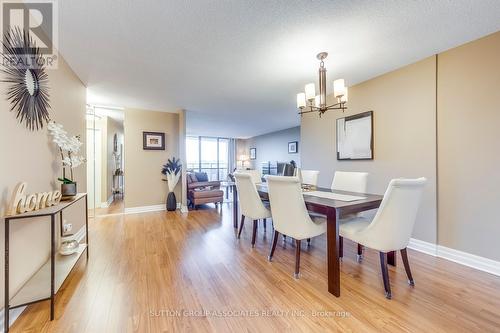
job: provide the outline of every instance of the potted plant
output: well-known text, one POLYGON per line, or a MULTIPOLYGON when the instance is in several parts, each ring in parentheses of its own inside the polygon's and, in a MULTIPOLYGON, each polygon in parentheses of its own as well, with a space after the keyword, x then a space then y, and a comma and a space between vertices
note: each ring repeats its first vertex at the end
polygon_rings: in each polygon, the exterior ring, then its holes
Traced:
POLYGON ((182 166, 179 159, 174 158, 168 159, 167 163, 163 165, 161 173, 166 176, 167 179, 163 179, 163 181, 166 181, 168 186, 169 192, 167 198, 166 207, 168 211, 175 211, 177 207, 176 198, 174 192, 173 192, 178 182, 181 175, 181 170, 182 166))
POLYGON ((79 166, 85 162, 85 158, 79 154, 82 143, 79 136, 72 136, 70 137, 61 124, 55 123, 54 121, 50 121, 47 127, 49 132, 52 137, 54 143, 58 146, 61 158, 62 168, 62 177, 57 179, 62 182, 61 187, 61 192, 64 197, 71 197, 77 195, 77 184, 74 179, 73 169, 79 166), (66 168, 69 168, 69 177, 66 172, 66 168))

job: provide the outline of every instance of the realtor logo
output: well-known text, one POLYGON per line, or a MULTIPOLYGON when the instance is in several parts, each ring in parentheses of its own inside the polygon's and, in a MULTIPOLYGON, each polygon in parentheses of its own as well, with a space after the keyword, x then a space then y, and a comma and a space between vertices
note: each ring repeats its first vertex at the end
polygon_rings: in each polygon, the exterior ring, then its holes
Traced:
MULTIPOLYGON (((1 0, 1 19, 2 17, 1 29, 3 44, 3 53, 5 53, 6 36, 15 29, 19 29, 27 34, 32 43, 38 48, 41 55, 47 59, 46 64, 50 66, 56 58, 55 54, 57 47, 58 36, 57 23, 57 3, 53 0, 24 1, 18 0, 1 0)), ((20 47, 18 51, 23 51, 20 47)))

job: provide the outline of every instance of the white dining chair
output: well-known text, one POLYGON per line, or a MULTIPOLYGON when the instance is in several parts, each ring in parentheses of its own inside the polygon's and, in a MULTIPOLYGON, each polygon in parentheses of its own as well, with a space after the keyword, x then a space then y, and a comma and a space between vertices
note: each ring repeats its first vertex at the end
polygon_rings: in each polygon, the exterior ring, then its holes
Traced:
POLYGON ((270 201, 274 227, 275 231, 273 237, 273 241, 268 260, 271 261, 275 251, 278 238, 280 233, 296 240, 296 252, 294 277, 299 278, 301 241, 305 239, 316 237, 326 232, 326 223, 324 219, 319 222, 313 221, 309 215, 304 200, 300 180, 296 177, 272 176, 267 176, 269 199, 270 201))
POLYGON ((317 170, 310 170, 298 169, 297 173, 302 183, 308 185, 317 186, 318 180, 319 171, 317 170))
POLYGON ((255 242, 258 222, 261 218, 264 224, 264 228, 266 228, 266 219, 271 217, 271 211, 265 207, 257 191, 255 184, 252 179, 252 175, 245 172, 236 172, 234 175, 239 198, 241 214, 242 212, 240 227, 237 238, 239 239, 244 225, 245 218, 253 219, 252 247, 255 247, 255 242))
POLYGON ((416 179, 394 179, 390 182, 380 206, 372 221, 362 217, 355 217, 341 222, 339 228, 340 236, 347 238, 362 245, 379 251, 381 268, 386 297, 389 299, 392 297, 387 266, 387 253, 400 250, 403 262, 408 279, 409 284, 413 286, 414 282, 409 265, 406 248, 409 242, 415 222, 423 191, 426 181, 425 177, 416 179))
POLYGON ((364 172, 354 172, 336 171, 331 185, 331 189, 345 191, 361 193, 366 193, 368 173, 364 172))
POLYGON ((254 169, 251 169, 247 170, 241 170, 237 172, 242 173, 249 174, 251 177, 252 181, 254 184, 258 184, 262 183, 262 175, 260 170, 254 169))
MULTIPOLYGON (((367 183, 368 177, 368 173, 364 172, 354 172, 336 171, 331 185, 331 189, 335 190, 362 193, 366 193, 367 183)), ((361 262, 363 255, 363 248, 361 244, 357 244, 357 261, 361 262)), ((341 259, 343 256, 343 239, 341 236, 339 239, 339 255, 341 259)), ((351 215, 343 218, 350 218, 355 217, 351 215)))

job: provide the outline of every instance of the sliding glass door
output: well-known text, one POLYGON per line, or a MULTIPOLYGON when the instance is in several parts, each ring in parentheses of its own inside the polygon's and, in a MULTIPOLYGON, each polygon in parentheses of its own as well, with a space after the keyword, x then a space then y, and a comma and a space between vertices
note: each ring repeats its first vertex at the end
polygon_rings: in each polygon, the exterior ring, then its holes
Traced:
POLYGON ((230 139, 213 137, 198 137, 188 136, 186 141, 187 157, 187 168, 194 171, 207 173, 209 180, 225 180, 229 172, 230 148, 230 139))

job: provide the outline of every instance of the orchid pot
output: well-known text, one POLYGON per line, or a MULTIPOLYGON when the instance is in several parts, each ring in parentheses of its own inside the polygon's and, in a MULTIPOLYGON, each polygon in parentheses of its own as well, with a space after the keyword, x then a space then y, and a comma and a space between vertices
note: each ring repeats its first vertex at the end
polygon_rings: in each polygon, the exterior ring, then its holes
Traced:
POLYGON ((53 142, 58 146, 61 159, 62 169, 62 177, 57 179, 62 182, 61 189, 62 196, 67 199, 77 195, 77 184, 74 180, 73 170, 79 166, 86 162, 85 158, 79 154, 82 143, 79 136, 69 136, 61 124, 50 121, 48 125, 48 130, 53 139, 53 142), (69 167, 69 176, 66 172, 69 167))

